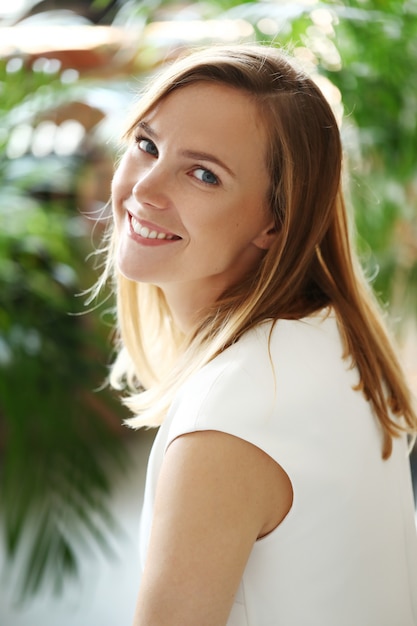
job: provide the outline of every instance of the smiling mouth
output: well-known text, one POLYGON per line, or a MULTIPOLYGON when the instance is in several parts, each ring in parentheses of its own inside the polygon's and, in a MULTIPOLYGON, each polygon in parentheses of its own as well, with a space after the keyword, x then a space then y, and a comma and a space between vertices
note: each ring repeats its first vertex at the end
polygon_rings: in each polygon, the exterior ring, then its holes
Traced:
POLYGON ((142 225, 131 215, 131 222, 134 232, 144 239, 174 240, 180 239, 180 237, 176 235, 154 230, 142 225))

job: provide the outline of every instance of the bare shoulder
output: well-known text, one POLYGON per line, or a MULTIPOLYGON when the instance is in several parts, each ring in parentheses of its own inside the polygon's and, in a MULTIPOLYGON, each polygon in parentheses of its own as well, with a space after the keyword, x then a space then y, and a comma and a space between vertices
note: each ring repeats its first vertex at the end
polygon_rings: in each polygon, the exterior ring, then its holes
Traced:
POLYGON ((289 478, 278 464, 262 450, 242 439, 217 431, 202 431, 181 436, 173 441, 166 452, 158 484, 148 556, 140 592, 135 626, 165 624, 167 618, 172 626, 198 623, 202 626, 212 626, 226 623, 238 585, 254 542, 275 528, 286 515, 292 505, 292 488, 289 478))
POLYGON ((280 465, 258 447, 238 437, 214 430, 209 430, 183 435, 172 442, 167 453, 167 465, 178 470, 180 474, 187 468, 192 476, 183 476, 184 483, 190 483, 191 489, 198 477, 199 486, 204 486, 204 497, 218 498, 224 512, 243 505, 245 511, 250 513, 254 527, 259 526, 255 539, 265 534, 275 527, 287 513, 292 503, 292 490, 290 480, 280 465))

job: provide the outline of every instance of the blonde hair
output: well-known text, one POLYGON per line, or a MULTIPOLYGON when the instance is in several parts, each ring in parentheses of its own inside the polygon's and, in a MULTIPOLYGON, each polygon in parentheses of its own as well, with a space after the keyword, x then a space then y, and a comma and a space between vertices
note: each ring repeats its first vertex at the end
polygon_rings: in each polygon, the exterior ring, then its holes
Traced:
POLYGON ((261 46, 238 45, 198 51, 175 63, 155 79, 141 99, 124 139, 130 140, 139 120, 162 99, 175 90, 200 81, 209 81, 228 85, 244 92, 255 102, 268 132, 267 161, 270 175, 269 204, 280 235, 251 275, 225 292, 205 315, 191 336, 183 336, 174 323, 162 291, 154 285, 136 283, 122 276, 114 265, 115 233, 109 251, 107 274, 112 270, 115 283, 119 332, 118 354, 109 379, 116 388, 127 387, 129 394, 124 403, 137 415, 129 420, 131 426, 160 425, 176 393, 187 378, 237 340, 249 329, 267 319, 300 319, 328 306, 335 310, 344 344, 344 354, 359 371, 360 389, 372 406, 383 431, 383 458, 389 457, 392 449, 392 439, 402 431, 416 432, 417 417, 413 409, 411 395, 373 295, 351 246, 347 217, 341 187, 342 151, 339 130, 331 108, 314 82, 296 67, 282 52, 261 46))

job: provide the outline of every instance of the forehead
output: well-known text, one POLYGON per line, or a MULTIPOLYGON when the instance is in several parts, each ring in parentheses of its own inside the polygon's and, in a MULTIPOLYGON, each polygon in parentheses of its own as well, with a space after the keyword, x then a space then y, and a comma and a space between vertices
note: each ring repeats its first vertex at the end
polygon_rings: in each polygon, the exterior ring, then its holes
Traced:
POLYGON ((226 85, 201 81, 177 89, 166 96, 142 118, 157 132, 176 136, 180 142, 192 142, 192 146, 187 144, 187 148, 194 148, 209 150, 220 150, 229 155, 235 154, 246 155, 252 162, 256 156, 265 161, 266 151, 266 133, 257 104, 252 96, 244 91, 226 85))

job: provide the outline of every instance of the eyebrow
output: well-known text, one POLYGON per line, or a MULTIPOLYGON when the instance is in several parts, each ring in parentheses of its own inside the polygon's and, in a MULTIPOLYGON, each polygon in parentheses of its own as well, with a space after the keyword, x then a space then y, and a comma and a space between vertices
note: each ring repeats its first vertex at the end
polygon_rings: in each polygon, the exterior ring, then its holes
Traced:
MULTIPOLYGON (((206 152, 186 149, 180 152, 181 156, 188 158, 205 161, 211 162, 219 166, 225 170, 231 177, 236 178, 236 174, 220 159, 214 155, 206 152)), ((140 121, 138 127, 143 129, 151 138, 157 140, 159 137, 153 128, 145 121, 140 121)))

